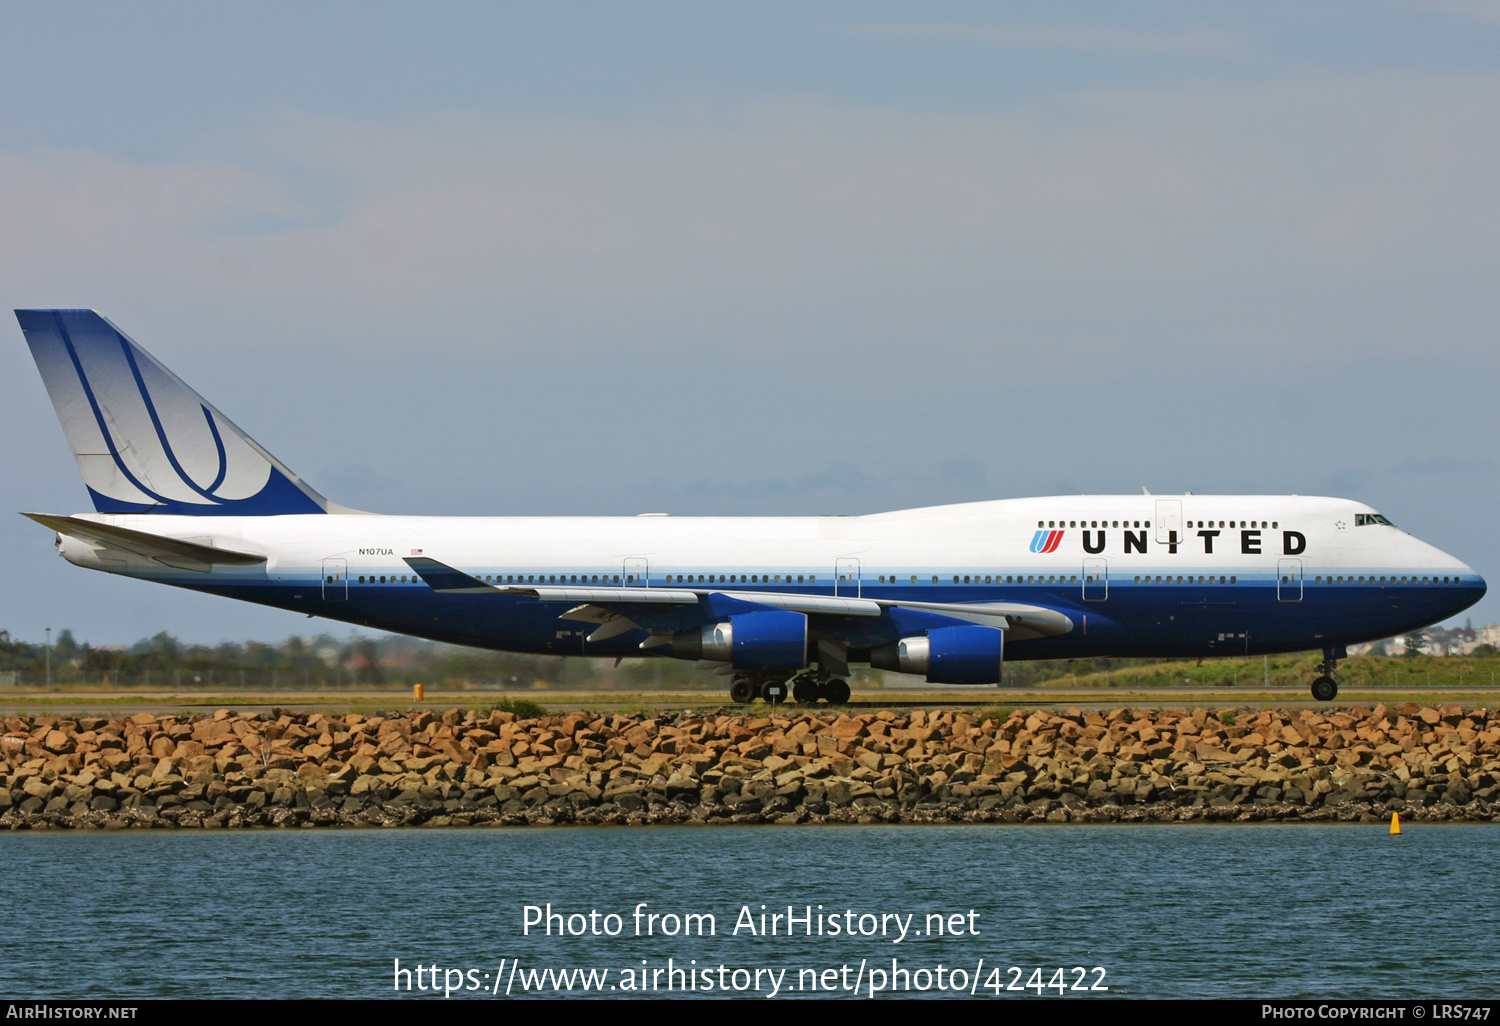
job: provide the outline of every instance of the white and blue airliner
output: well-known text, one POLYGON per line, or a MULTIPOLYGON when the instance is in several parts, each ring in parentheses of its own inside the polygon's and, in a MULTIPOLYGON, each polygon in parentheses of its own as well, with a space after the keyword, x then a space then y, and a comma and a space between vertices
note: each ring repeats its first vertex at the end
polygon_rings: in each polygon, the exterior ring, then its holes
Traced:
POLYGON ((1004 659, 1234 656, 1318 649, 1324 654, 1313 696, 1333 700, 1346 646, 1417 630, 1454 615, 1482 598, 1487 584, 1469 565, 1404 532, 1371 506, 1344 499, 1300 496, 1064 496, 976 502, 848 517, 453 517, 376 515, 327 501, 105 318, 90 310, 21 310, 17 316, 76 458, 96 512, 72 515, 26 514, 57 533, 57 550, 75 565, 446 642, 530 654, 685 659, 730 678, 733 700, 847 701, 849 665, 862 662, 948 685, 998 685, 1004 659))

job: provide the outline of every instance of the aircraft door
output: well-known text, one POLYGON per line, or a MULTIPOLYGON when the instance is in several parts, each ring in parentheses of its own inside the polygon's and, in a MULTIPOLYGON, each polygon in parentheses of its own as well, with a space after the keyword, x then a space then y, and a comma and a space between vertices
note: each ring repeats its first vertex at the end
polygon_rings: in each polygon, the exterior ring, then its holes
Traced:
POLYGON ((861 572, 860 559, 851 557, 845 557, 836 559, 834 579, 835 583, 834 595, 859 597, 861 585, 860 576, 861 572))
POLYGON ((1303 586, 1302 563, 1301 559, 1283 559, 1278 562, 1277 592, 1279 601, 1288 602, 1301 601, 1303 596, 1303 586))
POLYGON ((1083 561, 1082 576, 1082 600, 1087 601, 1106 601, 1108 593, 1107 558, 1087 558, 1083 561))
POLYGON ((347 561, 341 558, 331 558, 322 560, 322 596, 325 601, 346 601, 348 597, 348 584, 347 561))
POLYGON ((1155 541, 1159 544, 1177 545, 1183 539, 1182 500, 1157 500, 1155 504, 1155 541))
POLYGON ((649 561, 644 557, 629 557, 624 560, 623 571, 623 582, 625 586, 638 587, 649 587, 649 561))

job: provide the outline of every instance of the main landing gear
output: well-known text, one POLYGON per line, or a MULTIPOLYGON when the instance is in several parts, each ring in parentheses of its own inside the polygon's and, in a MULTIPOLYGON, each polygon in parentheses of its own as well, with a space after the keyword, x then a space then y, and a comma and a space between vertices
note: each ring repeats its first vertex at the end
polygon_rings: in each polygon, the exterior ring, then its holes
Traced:
POLYGON ((832 705, 846 705, 850 697, 850 688, 846 681, 819 670, 817 671, 806 671, 793 677, 791 681, 794 699, 801 705, 812 705, 821 699, 832 705))
POLYGON ((789 695, 800 705, 812 705, 821 699, 835 705, 847 704, 850 696, 850 689, 846 681, 832 677, 819 671, 805 671, 792 676, 789 680, 783 675, 754 675, 746 673, 737 674, 731 683, 730 699, 737 704, 749 704, 759 697, 770 703, 784 702, 789 695))
POLYGON ((1319 675, 1312 683, 1311 689, 1314 700, 1323 702, 1332 701, 1337 697, 1339 685, 1344 679, 1337 669, 1338 662, 1348 654, 1344 648, 1326 648, 1323 653, 1324 661, 1317 666, 1319 675))

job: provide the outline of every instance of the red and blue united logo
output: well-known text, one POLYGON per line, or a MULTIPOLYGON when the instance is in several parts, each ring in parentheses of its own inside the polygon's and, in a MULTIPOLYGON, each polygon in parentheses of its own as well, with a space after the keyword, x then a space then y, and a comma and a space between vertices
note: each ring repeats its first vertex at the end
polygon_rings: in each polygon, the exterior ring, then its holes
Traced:
POLYGON ((1065 532, 1061 530, 1037 530, 1029 547, 1031 552, 1041 554, 1047 554, 1056 551, 1062 539, 1065 532))

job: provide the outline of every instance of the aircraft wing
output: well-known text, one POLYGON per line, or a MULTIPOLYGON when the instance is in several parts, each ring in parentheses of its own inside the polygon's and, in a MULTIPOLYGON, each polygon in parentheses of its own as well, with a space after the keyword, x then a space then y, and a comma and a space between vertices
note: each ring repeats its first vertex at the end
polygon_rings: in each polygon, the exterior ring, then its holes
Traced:
POLYGON ((180 569, 207 572, 215 565, 255 565, 267 562, 265 554, 239 552, 201 543, 171 538, 76 517, 37 513, 24 513, 27 517, 63 535, 81 539, 101 549, 121 551, 180 569))
POLYGON ((769 608, 801 612, 825 622, 830 618, 886 616, 893 611, 974 623, 1010 631, 1016 640, 1069 633, 1075 627, 1072 618, 1057 610, 1022 602, 942 603, 789 593, 738 591, 709 588, 651 588, 532 585, 491 585, 430 558, 414 557, 404 560, 437 591, 453 594, 504 594, 528 596, 540 601, 576 603, 559 618, 601 624, 588 640, 597 642, 635 628, 661 635, 734 613, 769 608), (661 607, 678 607, 674 612, 661 607))

